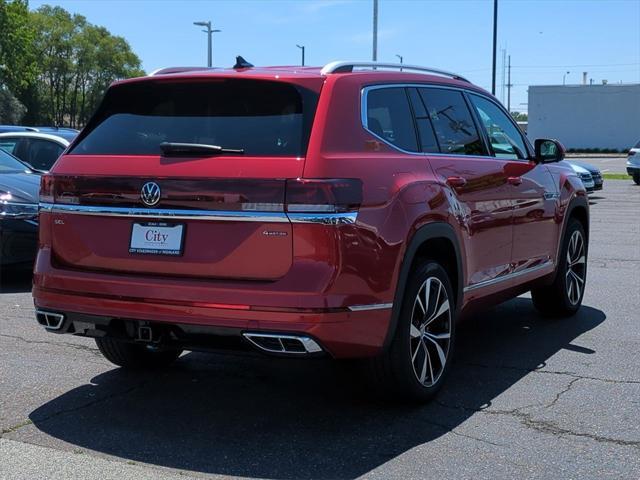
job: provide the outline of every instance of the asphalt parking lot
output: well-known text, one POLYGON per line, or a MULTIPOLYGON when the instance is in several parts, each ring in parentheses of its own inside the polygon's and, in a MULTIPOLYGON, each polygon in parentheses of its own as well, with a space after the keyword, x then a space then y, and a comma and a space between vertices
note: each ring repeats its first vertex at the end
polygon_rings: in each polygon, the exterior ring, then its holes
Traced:
POLYGON ((275 479, 357 478, 404 479, 531 478, 636 479, 640 478, 640 191, 631 181, 605 181, 605 189, 593 196, 588 282, 583 309, 573 318, 556 322, 539 318, 526 295, 489 311, 460 327, 457 357, 448 382, 436 401, 421 407, 388 405, 372 397, 339 364, 323 361, 298 361, 192 353, 183 356, 171 369, 161 373, 127 373, 104 361, 91 340, 47 334, 35 323, 28 278, 3 271, 0 305, 0 478, 129 479, 252 477, 275 479))

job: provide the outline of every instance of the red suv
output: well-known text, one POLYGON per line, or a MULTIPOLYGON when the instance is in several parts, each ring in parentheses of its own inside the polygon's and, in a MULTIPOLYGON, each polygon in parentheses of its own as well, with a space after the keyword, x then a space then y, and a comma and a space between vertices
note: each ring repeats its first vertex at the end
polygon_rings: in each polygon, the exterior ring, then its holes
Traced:
POLYGON ((271 354, 294 357, 325 355, 338 359, 367 357, 375 378, 397 395, 423 400, 431 397, 442 384, 453 352, 456 321, 476 307, 497 303, 531 290, 534 304, 543 314, 572 315, 580 306, 585 286, 589 213, 585 189, 570 167, 563 165, 563 147, 554 140, 537 140, 534 149, 496 98, 457 75, 427 68, 390 64, 335 62, 322 68, 290 67, 215 69, 168 69, 111 85, 95 116, 41 182, 40 237, 33 289, 38 322, 52 332, 94 337, 103 356, 121 367, 166 366, 185 350, 253 349, 271 354))

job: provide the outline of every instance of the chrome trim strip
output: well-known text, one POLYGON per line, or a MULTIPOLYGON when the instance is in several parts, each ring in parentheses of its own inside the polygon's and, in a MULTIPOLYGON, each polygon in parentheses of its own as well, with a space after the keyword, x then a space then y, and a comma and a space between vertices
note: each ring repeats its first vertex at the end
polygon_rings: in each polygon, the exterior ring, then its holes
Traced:
POLYGON ((40 210, 45 212, 100 216, 111 216, 137 218, 157 218, 175 220, 198 220, 221 221, 268 222, 280 222, 285 223, 289 221, 285 212, 233 211, 197 210, 175 209, 156 209, 79 205, 53 204, 41 203, 40 210))
POLYGON ((393 307, 393 303, 384 303, 382 304, 377 304, 357 305, 353 305, 348 307, 349 310, 354 312, 359 311, 380 310, 383 309, 389 309, 393 307))
POLYGON ((447 77, 471 83, 469 80, 455 73, 443 70, 415 65, 395 63, 375 62, 363 62, 341 61, 336 61, 326 64, 321 70, 321 74, 324 75, 330 74, 349 67, 352 71, 354 67, 370 67, 373 69, 379 68, 386 69, 397 69, 401 71, 408 70, 441 75, 447 77))
POLYGON ((294 213, 288 212, 287 214, 292 223, 315 223, 329 225, 333 225, 354 224, 357 219, 357 212, 333 213, 294 213))
POLYGON ((463 291, 464 293, 499 283, 503 281, 510 280, 526 274, 533 273, 537 271, 553 265, 552 260, 548 260, 541 264, 522 270, 508 274, 503 276, 480 282, 464 287, 463 291))
POLYGON ((41 203, 39 207, 40 211, 52 213, 60 213, 99 216, 111 216, 135 218, 156 218, 174 220, 240 221, 247 222, 266 222, 285 223, 290 221, 294 223, 316 223, 330 225, 352 224, 356 222, 358 212, 330 213, 291 213, 267 211, 225 211, 203 210, 165 209, 131 208, 125 207, 95 206, 41 203))

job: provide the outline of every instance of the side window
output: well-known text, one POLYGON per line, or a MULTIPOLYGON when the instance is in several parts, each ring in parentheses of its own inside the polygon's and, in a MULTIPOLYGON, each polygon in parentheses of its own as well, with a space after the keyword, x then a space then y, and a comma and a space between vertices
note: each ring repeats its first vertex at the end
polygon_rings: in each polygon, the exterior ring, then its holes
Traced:
POLYGON ((416 135, 408 99, 404 88, 400 87, 373 89, 368 92, 366 98, 367 129, 390 143, 402 149, 414 152, 418 151, 416 135))
POLYGON ((487 155, 478 132, 474 124, 472 116, 461 92, 453 90, 434 88, 419 88, 419 92, 427 110, 427 113, 432 124, 442 153, 469 155, 487 155))
POLYGON ((421 152, 432 153, 438 153, 440 150, 433 127, 430 120, 423 102, 416 88, 409 88, 408 91, 413 108, 418 132, 419 143, 421 147, 421 152))
POLYGON ((499 107, 489 100, 477 95, 469 94, 471 100, 485 129, 495 157, 509 159, 524 159, 528 157, 526 147, 519 130, 508 117, 499 107))
POLYGON ((11 154, 15 155, 16 147, 18 143, 18 139, 15 137, 10 137, 6 138, 0 138, 0 149, 1 149, 11 154))
POLYGON ((51 141, 38 139, 29 139, 29 143, 27 151, 27 158, 23 159, 35 169, 46 170, 50 170, 53 165, 64 149, 56 143, 51 141))

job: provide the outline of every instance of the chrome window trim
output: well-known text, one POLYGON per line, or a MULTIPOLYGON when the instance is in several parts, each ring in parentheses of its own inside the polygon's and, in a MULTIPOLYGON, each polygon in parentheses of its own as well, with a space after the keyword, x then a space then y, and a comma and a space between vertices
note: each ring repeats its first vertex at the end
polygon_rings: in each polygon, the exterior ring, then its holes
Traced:
MULTIPOLYGON (((484 158, 496 160, 508 160, 489 155, 472 155, 441 153, 419 152, 413 152, 405 150, 391 143, 368 129, 367 108, 367 96, 369 91, 387 88, 434 88, 458 91, 464 95, 473 94, 483 97, 497 105, 505 113, 505 109, 488 95, 482 92, 460 86, 452 86, 436 84, 404 83, 386 83, 384 84, 370 85, 366 86, 361 89, 361 98, 360 107, 361 125, 364 130, 384 143, 394 149, 402 153, 413 155, 443 157, 478 158, 484 158)), ((529 150, 530 148, 528 141, 524 135, 522 137, 529 150)), ((515 159, 511 161, 527 161, 530 159, 515 159)), ((469 112, 474 115, 473 111, 469 112)))
POLYGON ((355 312, 360 311, 366 311, 375 310, 390 309, 393 307, 393 303, 382 303, 380 304, 353 305, 348 307, 347 308, 351 311, 355 312))
POLYGON ((543 263, 538 265, 514 272, 495 278, 476 283, 468 286, 463 289, 464 293, 485 287, 497 284, 503 281, 511 280, 520 276, 535 272, 543 269, 553 265, 552 260, 548 260, 543 263))
POLYGON ((300 212, 292 213, 265 211, 227 211, 205 210, 163 209, 118 207, 41 203, 39 207, 40 211, 51 213, 59 213, 96 216, 105 216, 135 218, 152 218, 170 220, 236 221, 250 222, 295 223, 315 223, 329 225, 354 224, 357 219, 357 212, 331 213, 304 213, 300 212))

